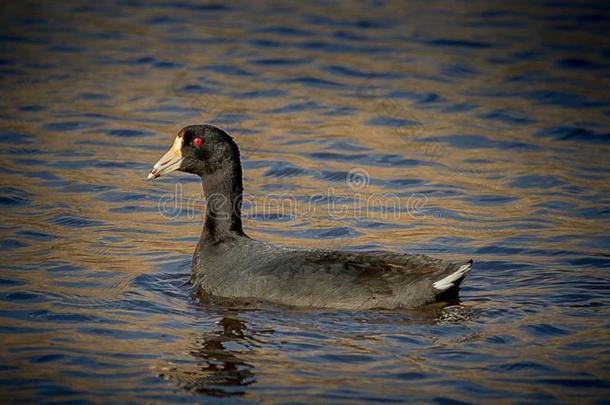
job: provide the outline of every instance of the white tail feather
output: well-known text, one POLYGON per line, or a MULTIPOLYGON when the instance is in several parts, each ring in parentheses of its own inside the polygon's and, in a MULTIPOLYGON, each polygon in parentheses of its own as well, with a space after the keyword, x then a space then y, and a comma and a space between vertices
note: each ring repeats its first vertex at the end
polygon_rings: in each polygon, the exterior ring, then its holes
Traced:
POLYGON ((465 276, 471 269, 472 265, 472 261, 459 267, 457 271, 433 283, 434 288, 440 291, 445 291, 449 289, 454 286, 455 281, 459 280, 465 276))

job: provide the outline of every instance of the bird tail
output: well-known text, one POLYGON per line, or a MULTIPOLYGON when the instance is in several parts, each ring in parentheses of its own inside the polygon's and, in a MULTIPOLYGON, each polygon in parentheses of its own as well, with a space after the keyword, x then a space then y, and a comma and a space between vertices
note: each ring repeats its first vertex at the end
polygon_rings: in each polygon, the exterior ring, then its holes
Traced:
POLYGON ((448 266, 449 274, 445 273, 444 277, 433 283, 433 287, 437 292, 438 294, 442 294, 446 293, 450 291, 457 291, 460 284, 467 274, 471 271, 473 262, 474 261, 470 260, 469 261, 457 263, 453 263, 448 266))

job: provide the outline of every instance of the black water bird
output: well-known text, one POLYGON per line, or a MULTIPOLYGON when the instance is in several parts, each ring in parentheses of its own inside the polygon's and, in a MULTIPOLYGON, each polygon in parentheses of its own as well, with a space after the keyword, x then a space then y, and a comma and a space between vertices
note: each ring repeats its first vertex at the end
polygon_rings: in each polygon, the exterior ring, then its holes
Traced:
POLYGON ((179 131, 170 150, 155 164, 147 179, 154 179, 177 170, 201 176, 207 203, 205 224, 192 260, 192 281, 204 294, 238 300, 253 299, 294 306, 349 309, 400 308, 412 308, 457 295, 460 283, 471 269, 473 261, 451 262, 425 256, 383 252, 359 252, 297 249, 274 245, 248 237, 242 228, 241 205, 243 187, 239 148, 233 139, 221 129, 210 125, 190 125, 179 131))

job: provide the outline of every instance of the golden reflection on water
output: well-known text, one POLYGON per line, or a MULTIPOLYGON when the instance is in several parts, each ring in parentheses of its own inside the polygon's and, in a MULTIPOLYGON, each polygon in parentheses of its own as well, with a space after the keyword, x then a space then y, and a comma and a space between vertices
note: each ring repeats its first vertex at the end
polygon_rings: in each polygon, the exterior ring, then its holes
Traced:
MULTIPOLYGON (((15 375, 64 385, 95 397, 112 386, 112 399, 136 400, 178 387, 207 396, 235 395, 254 400, 295 400, 343 389, 348 397, 360 389, 378 396, 476 399, 444 381, 474 381, 497 392, 553 392, 554 386, 531 387, 527 374, 495 367, 512 355, 548 366, 564 377, 574 365, 548 353, 568 355, 579 342, 588 342, 588 348, 578 350, 579 368, 603 378, 605 329, 593 309, 581 315, 550 300, 569 282, 561 278, 578 274, 592 283, 606 279, 605 268, 561 263, 564 256, 607 257, 607 249, 588 242, 608 236, 607 219, 573 213, 602 207, 610 191, 608 145, 564 142, 532 135, 555 126, 595 122, 602 130, 610 125, 603 106, 577 107, 538 102, 521 94, 545 90, 581 94, 598 101, 607 96, 607 79, 598 71, 587 75, 554 67, 555 60, 572 57, 569 46, 599 42, 599 36, 585 30, 570 31, 557 40, 565 47, 549 47, 553 34, 539 21, 546 11, 539 6, 511 5, 505 23, 527 21, 528 31, 493 25, 480 16, 500 6, 483 1, 452 7, 443 3, 389 3, 372 16, 365 2, 328 10, 324 5, 294 4, 288 14, 251 4, 249 12, 235 8, 203 23, 189 9, 170 8, 176 27, 144 23, 168 12, 156 6, 105 12, 74 11, 72 4, 9 6, 1 18, 15 35, 21 34, 14 22, 25 15, 46 18, 53 28, 29 34, 50 41, 50 45, 22 42, 12 44, 8 55, 17 61, 21 76, 2 76, 1 129, 28 135, 22 143, 9 143, 2 149, 0 187, 14 187, 29 193, 30 205, 0 210, 3 234, 14 237, 20 229, 53 235, 4 254, 3 274, 18 284, 1 287, 7 296, 27 291, 39 297, 26 302, 2 301, 8 314, 0 322, 21 332, 3 333, 0 355, 15 375), (244 210, 246 231, 255 238, 301 247, 391 249, 484 262, 470 280, 463 308, 476 314, 446 321, 447 312, 437 307, 424 314, 318 314, 273 308, 249 311, 200 306, 185 283, 203 218, 200 184, 192 177, 179 174, 154 183, 145 181, 147 172, 183 125, 210 122, 228 129, 241 147, 248 200, 258 211, 244 210), (368 210, 364 218, 349 198, 396 198, 405 211, 394 217, 368 210), (431 46, 438 37, 499 45, 472 49, 431 46), (456 135, 484 136, 491 142, 460 147, 440 137, 456 135), (289 195, 297 204, 287 212, 266 205, 270 194, 289 195), (563 182, 548 186, 520 187, 514 182, 523 176, 538 176, 563 182), (340 177, 358 168, 371 182, 357 191, 340 177), (309 206, 311 195, 348 196, 347 204, 309 206), (390 29, 364 29, 338 23, 370 19, 396 25, 390 29), (493 111, 508 111, 525 118, 520 124, 482 118, 493 111), (279 26, 300 28, 310 35, 284 35, 258 29, 279 26), (534 50, 548 56, 507 63, 498 60, 534 50), (544 337, 532 325, 556 325, 567 332, 544 337), (394 373, 420 373, 425 385, 387 376, 394 373), (159 213, 160 201, 176 201, 174 216, 159 213), (144 136, 112 136, 111 130, 143 130, 144 136), (521 272, 493 265, 511 263, 532 266, 521 272), (340 41, 336 32, 364 36, 360 41, 340 41), (479 203, 479 196, 503 197, 507 202, 479 203), (156 68, 141 58, 176 64, 168 68, 156 68), (75 47, 70 55, 53 50, 52 44, 75 47), (568 207, 565 211, 542 208, 557 201, 568 207), (58 355, 40 366, 32 357, 58 355), (330 52, 327 47, 348 44, 351 50, 330 52), (248 92, 277 92, 266 97, 247 97, 248 92), (472 67, 451 75, 446 66, 472 67), (42 111, 16 110, 27 105, 44 106, 42 111), (260 61, 287 60, 295 63, 273 65, 260 61), (264 214, 284 214, 281 220, 260 217, 264 214), (494 147, 494 143, 510 142, 514 147, 494 147), (354 71, 337 74, 336 66, 354 71), (543 71, 547 80, 532 80, 543 71), (338 24, 323 21, 335 15, 338 24), (74 123, 58 130, 52 125, 74 123), (192 93, 185 86, 201 86, 192 93)), ((571 15, 569 10, 555 10, 557 18, 571 15)))

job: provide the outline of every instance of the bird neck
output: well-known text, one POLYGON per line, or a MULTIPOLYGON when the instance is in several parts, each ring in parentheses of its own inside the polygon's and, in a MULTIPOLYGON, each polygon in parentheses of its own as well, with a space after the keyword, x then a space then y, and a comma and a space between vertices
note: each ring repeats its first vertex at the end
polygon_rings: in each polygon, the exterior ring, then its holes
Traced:
POLYGON ((204 176, 203 181, 203 188, 206 200, 206 216, 204 227, 203 238, 204 242, 215 244, 235 239, 241 236, 245 236, 242 226, 241 215, 241 208, 243 188, 241 167, 238 161, 237 163, 218 170, 214 173, 204 176))

